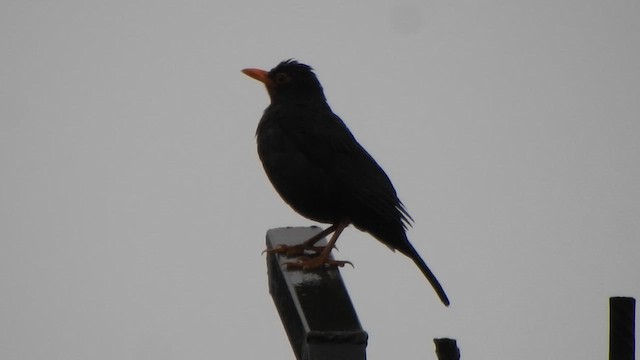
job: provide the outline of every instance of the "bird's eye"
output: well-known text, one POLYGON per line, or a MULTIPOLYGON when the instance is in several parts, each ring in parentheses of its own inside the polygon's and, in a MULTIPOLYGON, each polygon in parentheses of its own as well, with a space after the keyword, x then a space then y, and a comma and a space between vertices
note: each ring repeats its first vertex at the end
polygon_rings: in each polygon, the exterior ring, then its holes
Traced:
POLYGON ((277 84, 282 84, 286 83, 290 81, 290 77, 287 75, 283 73, 277 73, 276 76, 275 80, 277 84))

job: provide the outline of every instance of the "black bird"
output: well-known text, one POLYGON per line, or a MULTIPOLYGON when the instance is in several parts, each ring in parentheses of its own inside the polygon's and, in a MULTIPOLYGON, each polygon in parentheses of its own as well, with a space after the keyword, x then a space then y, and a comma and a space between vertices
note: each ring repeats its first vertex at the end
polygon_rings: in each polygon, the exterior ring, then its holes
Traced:
MULTIPOLYGON (((306 241, 304 247, 311 247, 324 236, 334 233, 328 245, 316 257, 287 265, 304 269, 314 269, 325 265, 342 266, 347 262, 328 259, 329 254, 341 232, 351 223, 360 230, 368 233, 392 249, 399 251, 413 260, 431 284, 443 303, 448 306, 449 301, 441 285, 409 241, 405 232, 412 219, 397 196, 395 189, 384 171, 364 148, 360 145, 340 118, 333 113, 324 96, 323 89, 311 67, 293 60, 285 60, 268 72, 260 69, 243 69, 243 73, 265 84, 271 101, 260 121, 256 133, 259 158, 269 179, 279 194, 295 211, 312 220, 332 225, 320 234, 306 241)), ((275 251, 290 252, 290 248, 280 248, 275 251)))

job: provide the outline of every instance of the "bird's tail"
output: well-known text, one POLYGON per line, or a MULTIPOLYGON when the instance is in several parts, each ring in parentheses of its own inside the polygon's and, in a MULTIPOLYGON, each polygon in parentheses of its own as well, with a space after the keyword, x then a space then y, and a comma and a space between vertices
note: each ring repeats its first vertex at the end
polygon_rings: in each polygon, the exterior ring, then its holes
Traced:
POLYGON ((419 268, 424 275, 432 286, 440 299, 445 306, 449 306, 450 304, 449 300, 443 288, 433 273, 421 257, 413 247, 413 246, 409 244, 410 252, 405 254, 410 257, 419 268))

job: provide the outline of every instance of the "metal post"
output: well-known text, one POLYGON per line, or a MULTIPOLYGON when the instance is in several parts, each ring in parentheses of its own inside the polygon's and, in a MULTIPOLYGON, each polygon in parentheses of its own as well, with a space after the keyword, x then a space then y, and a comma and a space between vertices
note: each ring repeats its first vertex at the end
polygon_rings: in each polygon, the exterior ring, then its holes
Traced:
POLYGON ((630 297, 610 297, 610 323, 609 360, 635 360, 635 299, 630 297))
MULTIPOLYGON (((282 264, 296 259, 280 255, 268 254, 267 259, 269 286, 270 291, 296 357, 299 360, 366 360, 367 334, 362 328, 338 270, 334 268, 310 271, 286 270, 282 264)), ((297 245, 322 231, 317 227, 298 227, 294 228, 280 228, 268 230, 266 238, 267 249, 272 249, 280 245, 297 245)), ((326 238, 317 244, 326 246, 326 238)))
POLYGON ((436 338, 432 341, 434 341, 436 354, 439 360, 460 360, 460 351, 458 347, 455 339, 445 338, 436 338))

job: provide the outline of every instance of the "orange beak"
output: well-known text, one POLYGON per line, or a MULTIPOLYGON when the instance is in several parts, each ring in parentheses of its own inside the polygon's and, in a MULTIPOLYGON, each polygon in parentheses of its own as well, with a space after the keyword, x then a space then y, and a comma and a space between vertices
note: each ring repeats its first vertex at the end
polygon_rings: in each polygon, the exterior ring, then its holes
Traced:
POLYGON ((268 72, 260 69, 248 68, 247 69, 243 69, 242 72, 248 76, 257 80, 264 83, 266 85, 270 84, 272 82, 271 81, 268 76, 268 72))

